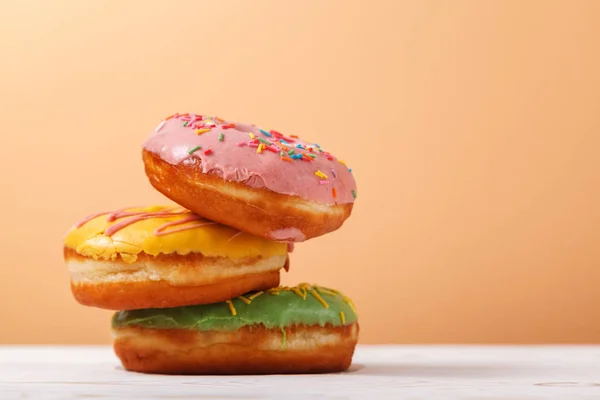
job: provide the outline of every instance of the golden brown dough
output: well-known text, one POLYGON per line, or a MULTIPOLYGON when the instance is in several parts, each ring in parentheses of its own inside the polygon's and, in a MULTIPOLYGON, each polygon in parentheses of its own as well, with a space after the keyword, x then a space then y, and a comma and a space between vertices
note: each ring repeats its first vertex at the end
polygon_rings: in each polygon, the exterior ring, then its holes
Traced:
POLYGON ((200 159, 194 159, 189 162, 176 165, 171 164, 143 149, 143 158, 146 174, 154 188, 175 202, 209 219, 271 240, 299 242, 331 232, 339 228, 351 213, 353 204, 326 205, 292 196, 277 193, 264 188, 252 188, 242 183, 226 181, 219 177, 201 172, 200 159))
POLYGON ((126 370, 147 373, 176 374, 287 374, 341 372, 349 368, 357 341, 359 329, 358 322, 338 327, 327 326, 323 327, 299 325, 285 328, 285 340, 281 328, 268 329, 261 325, 246 326, 235 331, 200 331, 184 329, 152 329, 135 326, 113 329, 114 337, 114 349, 126 370))
POLYGON ((235 259, 220 257, 205 257, 199 254, 179 255, 175 254, 152 256, 141 253, 135 262, 127 263, 119 259, 112 261, 93 260, 78 254, 73 250, 65 248, 64 255, 71 277, 71 289, 76 300, 83 305, 114 310, 128 310, 148 308, 168 308, 189 305, 206 304, 224 301, 252 290, 266 290, 277 286, 280 281, 280 270, 283 266, 287 269, 287 255, 278 256, 235 259))

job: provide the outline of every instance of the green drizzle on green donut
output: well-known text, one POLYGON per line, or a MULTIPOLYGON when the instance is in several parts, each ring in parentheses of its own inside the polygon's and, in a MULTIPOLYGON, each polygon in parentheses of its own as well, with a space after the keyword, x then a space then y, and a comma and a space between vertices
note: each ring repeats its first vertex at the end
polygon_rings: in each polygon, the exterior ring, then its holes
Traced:
POLYGON ((343 326, 356 322, 357 317, 352 300, 335 290, 303 283, 294 287, 279 287, 263 292, 252 292, 226 302, 212 304, 161 309, 147 309, 116 312, 113 318, 113 328, 132 326, 160 329, 188 329, 204 331, 211 330, 232 331, 248 325, 262 324, 267 328, 282 328, 295 325, 343 326))

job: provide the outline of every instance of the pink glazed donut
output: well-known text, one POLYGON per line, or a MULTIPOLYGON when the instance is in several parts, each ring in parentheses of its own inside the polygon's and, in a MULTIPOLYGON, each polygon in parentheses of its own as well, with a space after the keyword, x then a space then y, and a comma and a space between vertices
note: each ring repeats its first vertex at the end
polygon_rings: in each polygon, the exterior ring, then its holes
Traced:
POLYGON ((146 173, 153 187, 175 202, 206 218, 267 239, 286 242, 300 242, 337 230, 350 215, 356 196, 356 182, 347 165, 317 144, 304 141, 293 135, 286 136, 276 131, 263 129, 255 125, 228 122, 219 118, 187 113, 172 115, 161 122, 143 146, 143 159, 146 173))

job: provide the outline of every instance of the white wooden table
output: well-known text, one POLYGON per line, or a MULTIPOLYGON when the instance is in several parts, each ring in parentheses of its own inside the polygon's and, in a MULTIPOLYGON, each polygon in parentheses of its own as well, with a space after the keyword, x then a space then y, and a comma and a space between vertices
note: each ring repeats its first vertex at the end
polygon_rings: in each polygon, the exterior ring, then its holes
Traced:
POLYGON ((279 400, 307 398, 328 399, 366 398, 371 400, 407 398, 412 399, 600 399, 600 346, 525 346, 521 347, 491 346, 358 346, 351 371, 343 374, 282 376, 164 376, 130 373, 123 370, 109 347, 64 347, 0 346, 0 399, 178 399, 245 399, 270 398, 279 400))

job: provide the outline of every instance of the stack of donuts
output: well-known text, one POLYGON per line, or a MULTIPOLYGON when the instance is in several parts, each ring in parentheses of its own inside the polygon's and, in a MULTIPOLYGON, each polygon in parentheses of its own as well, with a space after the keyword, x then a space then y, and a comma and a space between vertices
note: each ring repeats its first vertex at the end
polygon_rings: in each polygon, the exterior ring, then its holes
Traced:
POLYGON ((319 373, 345 371, 350 366, 360 330, 353 301, 335 289, 304 283, 292 287, 280 286, 280 271, 290 269, 289 255, 295 244, 338 230, 350 215, 356 196, 356 185, 351 171, 345 163, 317 144, 254 125, 229 122, 216 117, 187 113, 170 115, 158 125, 143 145, 142 156, 146 175, 154 188, 172 201, 172 205, 142 206, 95 213, 81 220, 68 231, 64 241, 64 256, 70 276, 73 296, 83 305, 117 311, 111 319, 115 351, 126 370, 148 373, 179 374, 246 374, 319 373))

